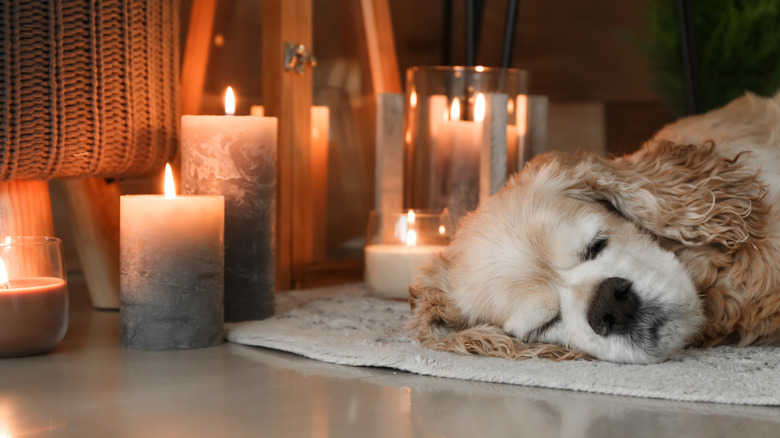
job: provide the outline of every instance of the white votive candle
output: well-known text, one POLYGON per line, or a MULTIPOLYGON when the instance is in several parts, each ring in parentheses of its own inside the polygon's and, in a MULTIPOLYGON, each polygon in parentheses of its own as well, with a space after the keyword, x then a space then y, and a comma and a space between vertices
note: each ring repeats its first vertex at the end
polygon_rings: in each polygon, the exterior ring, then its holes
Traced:
POLYGON ((385 298, 402 299, 408 299, 408 287, 415 282, 415 278, 418 274, 420 267, 447 247, 440 245, 403 245, 377 244, 365 246, 365 278, 367 283, 377 295, 385 298))

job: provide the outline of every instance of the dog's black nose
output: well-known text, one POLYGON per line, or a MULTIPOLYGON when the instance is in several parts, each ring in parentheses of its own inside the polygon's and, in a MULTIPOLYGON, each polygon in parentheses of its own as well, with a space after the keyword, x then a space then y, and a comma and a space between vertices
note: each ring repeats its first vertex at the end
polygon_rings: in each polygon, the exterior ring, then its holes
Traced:
POLYGON ((588 321, 594 332, 602 336, 606 336, 612 333, 625 333, 635 319, 636 313, 639 306, 639 300, 630 281, 622 278, 613 277, 605 280, 598 285, 588 311, 588 321))

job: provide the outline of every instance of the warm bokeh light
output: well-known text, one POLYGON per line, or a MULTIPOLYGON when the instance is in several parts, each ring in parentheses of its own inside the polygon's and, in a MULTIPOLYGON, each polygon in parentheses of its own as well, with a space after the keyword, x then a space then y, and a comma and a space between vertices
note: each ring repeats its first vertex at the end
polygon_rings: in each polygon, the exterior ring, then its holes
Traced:
POLYGON ((444 235, 446 232, 446 227, 444 225, 440 225, 438 231, 440 235, 444 235))
POLYGON ((228 86, 225 95, 225 114, 231 116, 235 114, 236 101, 234 93, 232 87, 228 86))
POLYGON ((176 197, 176 192, 171 168, 169 163, 166 164, 165 172, 164 193, 165 198, 170 199, 176 197))
POLYGON ((486 108, 485 97, 483 93, 479 93, 476 98, 474 110, 474 119, 476 122, 480 122, 484 121, 486 108))
POLYGON ((416 245, 417 238, 416 233, 414 230, 408 230, 407 233, 406 243, 408 246, 412 246, 416 245))
POLYGON ((5 264, 2 258, 0 258, 0 289, 9 289, 10 287, 7 271, 5 264))
POLYGON ((460 105, 459 100, 458 98, 454 98, 450 109, 450 120, 460 120, 460 105))
POLYGON ((408 213, 407 214, 407 220, 408 224, 413 225, 415 222, 415 214, 413 209, 410 209, 408 213))
POLYGON ((415 108, 417 105, 417 95, 416 91, 412 90, 410 94, 410 104, 411 108, 415 108))

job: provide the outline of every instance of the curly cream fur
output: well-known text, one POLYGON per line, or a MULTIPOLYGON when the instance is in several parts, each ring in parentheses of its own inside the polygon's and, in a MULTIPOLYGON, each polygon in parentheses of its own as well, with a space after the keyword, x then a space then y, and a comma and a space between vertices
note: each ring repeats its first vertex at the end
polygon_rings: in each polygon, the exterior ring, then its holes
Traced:
POLYGON ((588 355, 582 351, 570 350, 560 345, 536 343, 526 343, 508 335, 499 326, 483 323, 470 327, 459 311, 447 297, 447 293, 431 283, 446 287, 446 278, 439 275, 445 271, 440 268, 446 265, 446 259, 440 255, 427 269, 422 281, 427 284, 410 287, 410 304, 413 317, 407 327, 415 334, 422 345, 435 350, 513 359, 524 359, 536 357, 556 360, 589 359, 588 355), (434 281, 426 282, 425 278, 434 281))
MULTIPOLYGON (((749 94, 726 107, 706 115, 683 120, 662 130, 656 140, 650 141, 634 154, 613 160, 587 155, 546 154, 534 160, 508 183, 505 191, 523 191, 525 200, 532 200, 534 192, 553 191, 586 203, 608 203, 627 221, 655 238, 662 249, 673 253, 686 272, 699 295, 704 314, 704 322, 689 344, 701 346, 732 344, 740 346, 780 343, 780 220, 774 206, 780 199, 780 162, 767 162, 773 158, 780 160, 780 93, 773 99, 761 99, 749 94), (772 168, 772 172, 765 171, 761 165, 772 168)), ((515 359, 543 357, 559 360, 589 357, 587 353, 556 344, 528 343, 508 334, 501 326, 506 319, 475 318, 462 304, 454 303, 450 281, 450 258, 458 255, 445 252, 422 271, 418 283, 410 288, 411 320, 409 327, 424 346, 432 349, 515 359)), ((546 263, 527 261, 538 276, 549 276, 546 263)), ((479 220, 480 210, 465 219, 466 223, 479 220)), ((528 238, 548 240, 548 235, 528 238)), ((493 200, 492 208, 510 208, 498 205, 493 200)), ((562 210, 561 215, 578 213, 562 210)))

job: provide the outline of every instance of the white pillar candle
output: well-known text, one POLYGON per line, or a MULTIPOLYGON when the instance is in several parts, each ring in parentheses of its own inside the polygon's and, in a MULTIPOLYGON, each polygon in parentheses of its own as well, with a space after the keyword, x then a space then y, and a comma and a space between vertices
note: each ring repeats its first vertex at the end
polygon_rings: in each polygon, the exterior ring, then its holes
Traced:
POLYGON ((518 95, 516 98, 516 112, 515 114, 516 120, 517 151, 516 160, 518 171, 521 170, 527 160, 530 159, 530 151, 528 145, 527 130, 528 114, 528 96, 524 95, 518 95))
MULTIPOLYGON (((311 253, 314 260, 321 261, 326 259, 327 247, 327 208, 328 176, 330 133, 330 114, 329 107, 320 105, 311 107, 311 189, 313 202, 312 217, 312 248, 311 253)), ((251 105, 250 110, 250 116, 262 117, 266 114, 263 105, 251 105)))
POLYGON ((225 201, 225 322, 235 322, 264 319, 274 314, 275 269, 276 173, 277 149, 277 119, 273 117, 239 116, 206 116, 184 115, 181 121, 181 134, 182 186, 184 194, 199 194, 224 195, 225 201))
POLYGON ((311 110, 311 164, 312 184, 311 188, 313 205, 312 214, 312 257, 318 261, 325 261, 327 252, 327 237, 328 175, 329 131, 330 114, 328 106, 313 106, 311 110))
POLYGON ((165 195, 125 195, 120 198, 120 296, 121 345, 130 348, 156 350, 198 348, 219 344, 223 338, 224 200, 223 196, 176 196, 170 179, 165 195))
POLYGON ((427 203, 430 208, 437 209, 442 209, 447 207, 448 196, 447 191, 447 185, 444 179, 449 173, 446 167, 450 160, 452 149, 451 141, 443 145, 439 143, 440 133, 442 126, 450 120, 451 114, 451 110, 447 106, 447 96, 443 95, 434 95, 429 98, 428 108, 429 141, 428 139, 430 154, 429 162, 430 176, 427 203))
POLYGON ((440 127, 436 143, 437 151, 437 173, 441 171, 442 179, 440 183, 443 191, 447 197, 445 204, 449 209, 456 223, 468 212, 477 207, 479 200, 479 188, 480 162, 482 150, 483 122, 485 111, 485 100, 484 95, 479 93, 475 100, 474 121, 461 120, 461 110, 459 100, 454 98, 450 112, 450 120, 445 121, 440 127))

